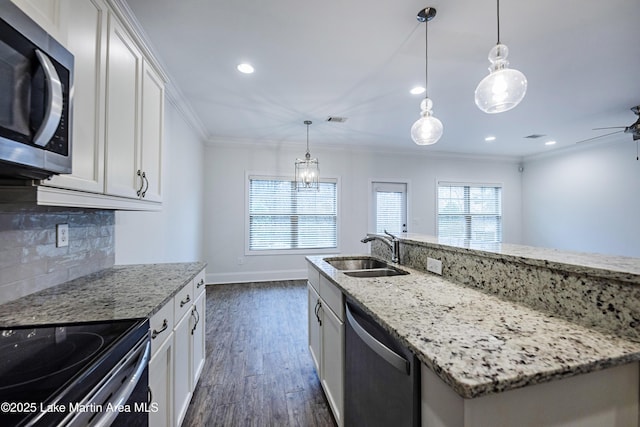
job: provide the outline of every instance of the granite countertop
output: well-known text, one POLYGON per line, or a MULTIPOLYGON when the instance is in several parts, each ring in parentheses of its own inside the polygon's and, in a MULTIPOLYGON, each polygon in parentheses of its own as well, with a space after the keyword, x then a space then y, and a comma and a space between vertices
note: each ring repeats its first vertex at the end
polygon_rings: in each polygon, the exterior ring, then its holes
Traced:
POLYGON ((386 329, 415 353, 419 359, 464 398, 472 398, 598 370, 640 360, 640 344, 609 334, 596 331, 446 280, 435 274, 424 273, 402 266, 397 266, 411 273, 407 275, 372 278, 354 278, 341 273, 322 259, 327 256, 308 256, 308 260, 347 295, 354 299, 386 329))
POLYGON ((587 274, 608 279, 640 284, 640 258, 568 251, 522 245, 502 243, 478 243, 462 239, 453 239, 410 233, 403 233, 398 235, 399 240, 464 253, 475 253, 485 256, 508 260, 513 259, 526 264, 547 267, 552 267, 569 272, 581 274, 587 274))
POLYGON ((147 264, 115 266, 41 291, 4 304, 0 305, 0 327, 10 327, 62 323, 112 320, 150 317, 169 301, 181 289, 201 271, 205 268, 206 264, 201 262, 188 263, 147 264))

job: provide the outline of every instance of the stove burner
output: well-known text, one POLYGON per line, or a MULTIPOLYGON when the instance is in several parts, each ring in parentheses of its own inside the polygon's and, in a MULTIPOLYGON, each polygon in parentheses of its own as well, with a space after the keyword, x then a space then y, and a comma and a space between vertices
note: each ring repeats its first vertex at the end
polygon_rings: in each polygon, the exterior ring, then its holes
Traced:
POLYGON ((38 381, 42 381, 48 378, 62 373, 73 368, 89 359, 98 353, 104 344, 104 338, 97 334, 90 332, 75 332, 64 334, 64 338, 50 336, 34 337, 14 343, 4 345, 0 347, 0 374, 0 390, 4 390, 25 385, 38 381))

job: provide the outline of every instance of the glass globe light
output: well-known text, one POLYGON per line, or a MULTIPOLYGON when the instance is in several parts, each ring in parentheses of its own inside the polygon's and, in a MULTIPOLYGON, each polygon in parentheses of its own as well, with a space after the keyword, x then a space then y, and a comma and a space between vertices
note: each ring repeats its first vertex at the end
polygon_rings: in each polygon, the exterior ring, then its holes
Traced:
POLYGON ((475 104, 483 111, 491 114, 507 111, 513 108, 519 104, 525 96, 527 87, 527 80, 523 73, 517 70, 508 68, 508 49, 506 45, 498 44, 489 51, 488 59, 492 63, 489 68, 490 74, 483 79, 478 85, 475 91, 475 104))
POLYGON ((413 125, 411 129, 411 136, 414 142, 419 145, 430 145, 436 143, 441 137, 443 133, 443 126, 441 121, 433 116, 432 107, 433 103, 428 97, 422 100, 420 105, 421 109, 421 116, 413 125))

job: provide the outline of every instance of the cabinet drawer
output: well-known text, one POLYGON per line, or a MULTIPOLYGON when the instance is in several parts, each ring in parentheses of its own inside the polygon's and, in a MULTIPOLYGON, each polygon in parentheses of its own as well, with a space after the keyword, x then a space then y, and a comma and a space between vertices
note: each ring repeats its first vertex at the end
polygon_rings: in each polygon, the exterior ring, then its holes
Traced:
POLYGON ((180 320, 190 309, 195 299, 193 291, 194 287, 193 280, 190 280, 188 284, 177 293, 174 298, 174 309, 175 323, 177 324, 180 320))
POLYGON ((344 314, 343 295, 340 289, 331 282, 326 278, 324 276, 320 276, 320 296, 327 304, 331 310, 335 313, 339 320, 344 321, 344 314))
POLYGON ((152 357, 160 347, 172 333, 174 322, 174 315, 173 300, 172 300, 166 304, 155 314, 151 317, 150 322, 151 344, 151 353, 152 357))
POLYGON ((206 287, 205 282, 205 270, 202 270, 194 279, 194 288, 195 298, 193 299, 197 299, 201 294, 205 292, 206 287))
POLYGON ((309 262, 307 263, 308 273, 308 280, 309 282, 317 292, 319 292, 320 274, 320 272, 309 262))

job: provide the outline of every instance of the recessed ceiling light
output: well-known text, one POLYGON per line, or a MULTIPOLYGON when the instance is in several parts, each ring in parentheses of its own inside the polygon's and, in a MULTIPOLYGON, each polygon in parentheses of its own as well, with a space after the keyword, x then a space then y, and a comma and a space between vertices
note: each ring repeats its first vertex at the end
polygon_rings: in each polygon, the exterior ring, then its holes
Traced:
POLYGON ((238 65, 237 66, 237 70, 245 74, 250 74, 254 72, 255 71, 253 66, 247 63, 242 63, 238 65))
POLYGON ((418 95, 424 93, 426 89, 424 87, 420 86, 416 86, 410 90, 410 93, 414 95, 418 95))
POLYGON ((483 139, 487 142, 490 142, 496 140, 496 137, 494 136, 488 136, 483 139))
POLYGON ((545 145, 549 146, 552 145, 556 144, 556 141, 555 140, 552 140, 545 142, 545 145))

